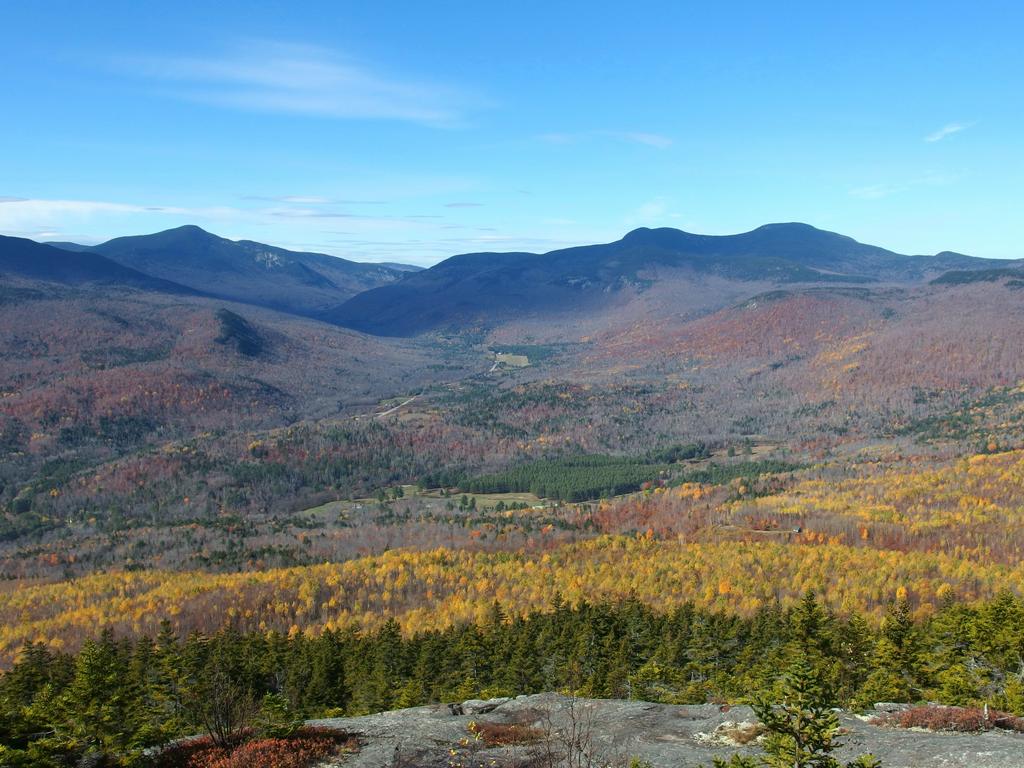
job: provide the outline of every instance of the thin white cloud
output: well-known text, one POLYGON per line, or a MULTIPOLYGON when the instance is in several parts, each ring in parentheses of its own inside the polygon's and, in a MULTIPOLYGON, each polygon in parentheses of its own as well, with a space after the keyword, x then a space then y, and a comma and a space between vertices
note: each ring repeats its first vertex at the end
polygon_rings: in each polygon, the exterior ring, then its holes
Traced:
POLYGON ((147 57, 120 62, 129 74, 185 85, 177 95, 187 99, 233 109, 348 119, 387 119, 435 125, 457 125, 476 100, 460 89, 448 85, 420 80, 400 78, 380 73, 363 63, 322 47, 261 41, 252 41, 216 55, 147 57))
POLYGON ((887 184, 875 184, 854 188, 849 190, 849 195, 858 198, 868 200, 880 199, 891 195, 906 187, 887 184))
POLYGON ((333 199, 321 196, 305 195, 245 195, 240 198, 244 200, 303 205, 326 205, 330 204, 341 205, 385 205, 386 201, 380 200, 333 199))
POLYGON ((9 228, 25 220, 35 221, 56 216, 89 216, 101 213, 122 213, 141 212, 146 209, 142 206, 100 201, 70 200, 49 200, 7 197, 0 200, 0 227, 9 228))
POLYGON ((880 183, 851 188, 847 193, 851 196, 866 200, 875 200, 885 198, 895 194, 902 193, 920 187, 935 187, 953 184, 960 178, 959 174, 937 173, 931 173, 923 176, 899 183, 880 183))
POLYGON ((155 214, 172 216, 178 219, 224 222, 236 221, 251 217, 250 213, 241 209, 221 206, 201 207, 190 207, 134 204, 107 201, 85 200, 5 198, 0 202, 0 232, 46 232, 48 236, 57 236, 71 228, 99 220, 122 220, 126 217, 155 214))
POLYGON ((250 239, 282 246, 324 252, 355 259, 430 264, 456 253, 499 245, 520 250, 544 244, 555 248, 559 242, 504 234, 492 227, 471 227, 451 221, 458 208, 446 215, 407 212, 376 216, 356 214, 319 205, 277 202, 249 207, 192 207, 161 205, 146 201, 131 203, 97 200, 31 199, 0 196, 0 233, 40 240, 68 240, 85 244, 102 242, 116 236, 156 231, 195 222, 212 232, 231 239, 250 239), (452 226, 477 236, 447 238, 452 226))
POLYGON ((639 144, 658 149, 666 149, 672 146, 674 142, 672 138, 659 134, 650 132, 634 131, 591 130, 575 133, 554 132, 541 134, 536 138, 546 143, 558 145, 565 145, 574 144, 586 138, 599 137, 608 138, 629 143, 639 144))
POLYGON ((641 144, 659 149, 666 149, 673 145, 673 139, 659 134, 644 132, 623 132, 625 133, 612 134, 625 141, 641 144))
POLYGON ((451 208, 470 208, 481 207, 485 204, 477 202, 449 202, 451 203, 446 203, 444 207, 451 208))
POLYGON ((297 204, 327 204, 331 202, 329 199, 323 197, 313 196, 285 196, 280 199, 281 202, 297 204))
POLYGON ((625 227, 634 228, 639 226, 664 225, 666 219, 672 217, 668 203, 660 196, 643 203, 633 210, 627 213, 623 220, 625 227))
POLYGON ((580 135, 567 133, 552 132, 539 135, 538 139, 543 142, 558 145, 565 145, 575 143, 580 135))
POLYGON ((947 137, 965 130, 973 125, 972 123, 950 123, 924 137, 924 141, 931 143, 937 142, 947 137))
POLYGON ((443 219, 440 214, 415 214, 370 216, 329 209, 284 205, 253 208, 243 208, 226 206, 189 207, 87 200, 31 199, 10 197, 0 199, 0 231, 35 231, 41 228, 59 229, 58 224, 86 221, 104 216, 143 214, 158 214, 184 219, 218 223, 265 223, 268 219, 321 220, 343 219, 347 221, 385 223, 406 223, 443 219))

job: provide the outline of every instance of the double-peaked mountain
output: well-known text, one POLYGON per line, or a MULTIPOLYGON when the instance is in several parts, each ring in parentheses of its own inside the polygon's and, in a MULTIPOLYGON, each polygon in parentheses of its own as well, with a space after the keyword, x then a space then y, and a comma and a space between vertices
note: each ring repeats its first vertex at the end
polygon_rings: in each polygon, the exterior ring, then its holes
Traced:
POLYGON ((691 285, 717 278, 717 283, 878 285, 919 283, 951 270, 977 270, 1006 264, 944 251, 934 256, 906 256, 803 224, 767 224, 750 232, 725 236, 697 235, 670 228, 636 229, 614 243, 567 248, 546 253, 477 253, 454 256, 429 269, 407 276, 405 280, 361 293, 322 316, 329 321, 375 334, 402 336, 498 322, 526 315, 590 310, 610 301, 610 295, 642 291, 666 279, 691 285))
POLYGON ((634 230, 616 242, 562 249, 544 253, 473 253, 454 256, 426 270, 399 264, 366 264, 317 253, 296 252, 247 240, 231 241, 190 225, 149 235, 121 237, 92 247, 69 243, 42 244, 18 238, 0 237, 0 274, 73 285, 96 283, 172 293, 190 293, 270 308, 381 336, 413 336, 433 331, 474 332, 518 323, 557 330, 568 322, 589 333, 604 327, 656 322, 666 318, 691 319, 778 288, 834 287, 875 289, 1022 278, 1021 262, 994 261, 944 251, 933 256, 905 256, 805 224, 769 224, 749 232, 724 236, 697 235, 670 228, 634 230))
POLYGON ((165 293, 192 294, 200 292, 191 288, 132 269, 100 254, 88 250, 71 251, 23 238, 0 236, 0 276, 6 276, 75 286, 91 284, 107 286, 122 286, 165 293))
POLYGON ((295 314, 310 316, 339 304, 357 293, 396 281, 415 268, 355 262, 325 254, 296 252, 247 240, 234 241, 217 236, 195 226, 185 226, 149 235, 122 237, 91 247, 70 243, 58 243, 53 245, 81 253, 98 254, 122 265, 154 277, 174 282, 215 297, 263 306, 295 314))

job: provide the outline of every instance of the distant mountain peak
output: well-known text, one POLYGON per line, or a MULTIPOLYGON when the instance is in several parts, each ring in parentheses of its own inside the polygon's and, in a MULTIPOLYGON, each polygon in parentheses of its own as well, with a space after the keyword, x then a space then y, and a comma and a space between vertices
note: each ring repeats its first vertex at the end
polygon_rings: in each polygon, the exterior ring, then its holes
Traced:
POLYGON ((656 242, 662 240, 676 240, 682 238, 687 238, 696 236, 682 230, 666 227, 655 228, 641 227, 630 231, 622 238, 622 242, 637 243, 637 242, 648 243, 656 242))
POLYGON ((152 234, 117 238, 93 247, 90 251, 102 254, 122 265, 226 299, 264 306, 301 315, 310 315, 336 305, 359 292, 399 280, 406 272, 373 264, 364 264, 325 254, 293 251, 248 240, 236 241, 221 237, 192 223, 152 234))
POLYGON ((432 330, 494 324, 526 314, 542 317, 601 311, 618 302, 644 301, 642 294, 658 281, 674 281, 688 290, 696 281, 705 281, 724 296, 742 285, 810 285, 917 284, 943 269, 976 269, 988 263, 984 260, 950 256, 938 262, 930 257, 906 256, 801 222, 769 223, 747 232, 727 235, 701 235, 667 227, 634 229, 615 242, 555 250, 543 255, 520 253, 483 253, 455 255, 429 269, 406 276, 403 280, 360 294, 320 317, 358 330, 385 335, 414 335, 432 330))
POLYGON ((767 223, 745 233, 722 235, 695 234, 675 228, 665 227, 654 228, 642 227, 630 231, 623 237, 621 242, 633 245, 641 244, 662 247, 677 247, 684 248, 697 243, 736 241, 755 241, 765 237, 775 240, 790 239, 798 240, 831 239, 853 240, 852 239, 800 222, 767 223))
POLYGON ((185 240, 195 242, 216 242, 227 240, 194 224, 187 224, 159 232, 147 236, 145 235, 138 237, 148 237, 159 240, 185 240))
POLYGON ((49 245, 22 238, 0 236, 0 275, 4 274, 49 282, 73 285, 92 284, 120 286, 178 294, 191 294, 201 292, 195 289, 147 274, 121 264, 89 249, 73 250, 49 245))
POLYGON ((800 222, 777 222, 773 223, 767 223, 756 228, 751 232, 770 231, 814 232, 823 232, 825 231, 806 223, 800 222))
POLYGON ((219 239, 224 239, 194 224, 187 224, 177 227, 164 230, 162 234, 173 233, 191 234, 196 235, 211 237, 219 239))

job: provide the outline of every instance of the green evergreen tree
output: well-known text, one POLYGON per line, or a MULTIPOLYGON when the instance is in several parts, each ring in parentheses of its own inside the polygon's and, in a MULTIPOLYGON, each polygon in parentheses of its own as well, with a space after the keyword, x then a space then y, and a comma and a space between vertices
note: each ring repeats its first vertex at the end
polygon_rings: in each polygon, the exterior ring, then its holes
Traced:
POLYGON ((305 711, 309 714, 322 714, 329 710, 343 710, 348 704, 351 695, 346 682, 345 663, 345 655, 341 638, 337 632, 328 629, 309 650, 306 660, 308 667, 308 678, 302 699, 305 711))
MULTIPOLYGON (((816 669, 802 659, 797 659, 785 677, 781 704, 775 705, 761 698, 751 705, 767 732, 764 748, 767 755, 758 761, 748 757, 734 756, 729 762, 718 758, 714 762, 715 768, 755 768, 759 765, 769 768, 841 768, 841 764, 831 754, 838 746, 839 723, 836 714, 824 704, 824 692, 818 682, 816 669)), ((847 764, 847 768, 877 768, 881 764, 870 755, 865 755, 847 764)))
POLYGON ((128 763, 139 758, 142 748, 153 742, 147 742, 148 729, 144 728, 145 713, 141 707, 137 688, 129 673, 128 659, 125 650, 108 630, 96 641, 86 641, 76 658, 74 677, 55 703, 58 712, 55 725, 54 740, 68 750, 84 754, 95 753, 120 758, 128 763))
POLYGON ((871 671, 855 698, 855 703, 862 708, 867 708, 877 701, 911 702, 921 697, 918 680, 920 668, 918 644, 908 605, 905 600, 899 599, 890 606, 883 621, 880 634, 874 646, 869 666, 871 671))

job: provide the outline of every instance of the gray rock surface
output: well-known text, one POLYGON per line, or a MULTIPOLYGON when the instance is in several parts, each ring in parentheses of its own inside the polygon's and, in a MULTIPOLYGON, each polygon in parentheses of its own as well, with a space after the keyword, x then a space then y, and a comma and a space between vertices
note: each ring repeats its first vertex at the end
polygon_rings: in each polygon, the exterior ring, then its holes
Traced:
POLYGON ((475 699, 462 702, 461 706, 463 714, 468 715, 474 715, 485 714, 491 712, 510 701, 509 697, 486 700, 479 700, 475 699))
MULTIPOLYGON (((732 738, 750 736, 756 727, 756 718, 748 707, 719 708, 715 705, 676 706, 633 701, 570 699, 553 693, 507 699, 463 702, 461 714, 453 714, 448 705, 427 706, 360 717, 311 721, 311 724, 344 729, 360 736, 363 750, 336 764, 352 768, 491 768, 519 767, 544 768, 563 762, 569 742, 577 743, 573 766, 627 766, 633 756, 647 761, 656 768, 693 768, 711 765, 713 756, 727 757, 730 753, 758 754, 758 743, 738 744, 732 738), (532 744, 488 747, 471 735, 470 723, 511 725, 531 730, 532 744)), ((995 731, 980 734, 940 733, 879 727, 856 715, 841 713, 844 745, 835 755, 843 761, 869 751, 882 761, 884 768, 1024 768, 1024 734, 995 731)))

